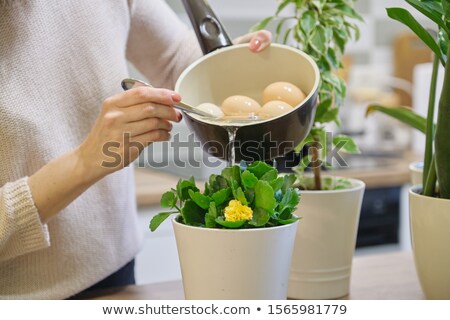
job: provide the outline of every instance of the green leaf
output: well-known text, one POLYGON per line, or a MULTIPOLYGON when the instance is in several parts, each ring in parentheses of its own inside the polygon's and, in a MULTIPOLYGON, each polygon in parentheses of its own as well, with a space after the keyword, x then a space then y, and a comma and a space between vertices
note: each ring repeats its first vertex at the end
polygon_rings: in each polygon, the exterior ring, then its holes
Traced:
POLYGON ((229 167, 224 168, 221 173, 222 176, 230 183, 231 183, 231 178, 233 178, 236 182, 240 182, 240 167, 236 165, 235 166, 229 167))
POLYGON ((346 4, 342 4, 344 5, 339 5, 335 6, 335 10, 337 10, 344 15, 345 15, 351 18, 361 21, 363 21, 363 19, 353 8, 346 4))
POLYGON ((247 170, 254 174, 258 179, 261 179, 262 176, 268 172, 272 170, 274 170, 274 168, 266 163, 261 161, 256 161, 249 166, 248 166, 247 170))
POLYGON ((301 219, 298 217, 293 217, 293 218, 285 220, 277 220, 279 224, 285 225, 293 223, 301 219))
POLYGON ((160 225, 163 222, 172 214, 177 212, 162 212, 160 213, 159 213, 152 218, 150 222, 149 227, 152 232, 156 230, 160 225))
POLYGON ((282 187, 282 192, 285 193, 286 193, 287 190, 292 187, 292 185, 296 182, 297 178, 294 174, 288 174, 290 175, 286 175, 282 178, 284 178, 284 183, 282 187))
POLYGON ((193 200, 189 199, 184 204, 183 208, 181 209, 181 213, 186 224, 188 225, 195 226, 202 225, 204 224, 205 214, 205 210, 198 206, 193 200))
POLYGON ((261 208, 257 207, 253 210, 253 213, 252 218, 249 222, 249 224, 254 226, 256 227, 260 227, 265 226, 270 219, 270 214, 265 210, 261 208))
POLYGON ((450 35, 449 29, 447 27, 443 19, 441 10, 436 10, 435 6, 429 4, 431 3, 427 1, 409 0, 404 0, 420 12, 426 16, 433 21, 440 27, 449 35, 450 35))
POLYGON ((244 191, 245 196, 249 204, 252 204, 254 200, 255 196, 255 192, 254 189, 248 189, 244 191))
POLYGON ((285 182, 284 177, 278 177, 278 178, 270 182, 270 184, 275 193, 276 192, 282 188, 285 182))
POLYGON ((289 40, 289 36, 290 36, 293 29, 294 28, 288 28, 290 29, 286 30, 284 35, 282 41, 283 44, 287 44, 287 43, 289 40))
POLYGON ((447 57, 446 56, 448 51, 449 45, 449 35, 447 35, 444 31, 440 30, 439 29, 438 36, 438 42, 443 56, 445 56, 447 60, 449 58, 447 57))
POLYGON ((327 50, 327 41, 326 32, 325 28, 321 25, 319 25, 312 31, 310 40, 311 39, 310 43, 314 50, 319 53, 321 54, 325 54, 327 50))
POLYGON ((254 174, 247 170, 246 170, 242 172, 241 177, 241 183, 244 187, 244 189, 247 189, 254 188, 254 187, 258 181, 258 179, 254 174))
POLYGON ((267 28, 265 27, 275 18, 272 16, 270 16, 265 18, 258 23, 254 25, 250 28, 250 32, 254 32, 260 30, 267 28))
POLYGON ((209 208, 210 200, 211 202, 210 198, 204 195, 199 192, 194 192, 193 190, 189 190, 189 194, 192 200, 200 207, 204 209, 208 209, 209 208))
POLYGON ((172 191, 168 191, 163 194, 160 201, 160 206, 163 208, 173 208, 176 204, 177 198, 176 194, 172 191))
POLYGON ((243 226, 247 221, 248 220, 232 221, 225 221, 223 217, 219 217, 215 219, 216 223, 226 228, 233 229, 237 229, 243 226))
POLYGON ((339 29, 333 28, 333 39, 337 46, 337 47, 341 53, 344 53, 346 44, 348 40, 347 40, 349 36, 346 31, 345 29, 339 29))
POLYGON ((441 61, 441 62, 445 67, 445 61, 441 53, 440 49, 438 45, 431 34, 414 18, 408 10, 401 8, 388 8, 387 11, 389 17, 402 23, 408 27, 429 47, 441 61))
POLYGON ((292 0, 283 0, 279 5, 275 13, 275 16, 278 16, 285 7, 291 3, 292 3, 292 0))
POLYGON ((190 199, 189 192, 189 190, 198 191, 199 191, 194 182, 191 181, 193 180, 186 180, 180 179, 176 187, 177 193, 180 200, 184 201, 190 199))
POLYGON ((230 197, 231 193, 231 190, 228 186, 228 188, 220 190, 211 195, 212 198, 216 205, 219 206, 226 202, 230 197))
POLYGON ((255 187, 255 207, 257 207, 261 208, 265 210, 271 214, 274 210, 276 205, 276 201, 274 197, 274 191, 268 182, 266 181, 259 180, 255 187))
MULTIPOLYGON (((450 2, 447 0, 442 0, 442 6, 444 18, 447 28, 450 29, 450 2)), ((449 36, 450 38, 450 35, 449 36)))
POLYGON ((220 190, 225 189, 228 187, 228 181, 223 176, 219 175, 213 175, 212 179, 210 176, 210 186, 213 192, 216 192, 220 190))
POLYGON ((212 190, 211 190, 208 182, 205 182, 204 193, 205 195, 209 196, 212 192, 212 190))
POLYGON ((333 143, 337 148, 338 146, 338 150, 341 150, 347 153, 353 154, 357 154, 361 153, 359 148, 355 142, 351 137, 344 135, 337 135, 333 137, 333 143))
POLYGON ((337 56, 336 53, 336 51, 332 48, 328 48, 327 55, 327 59, 330 63, 333 68, 335 69, 339 69, 340 67, 340 61, 337 56))
POLYGON ((317 20, 316 13, 315 15, 314 11, 309 10, 309 11, 304 12, 299 21, 300 25, 301 28, 305 35, 308 36, 310 35, 312 31, 315 27, 317 20))
POLYGON ((237 191, 239 187, 239 183, 232 177, 231 176, 230 185, 234 200, 235 199, 237 199, 238 195, 237 196, 237 191))
POLYGON ((269 171, 264 174, 260 179, 261 180, 267 181, 270 182, 274 180, 278 177, 278 172, 275 168, 271 168, 273 169, 269 171))
POLYGON ((318 106, 317 107, 316 115, 316 119, 322 119, 327 112, 332 108, 333 104, 333 102, 331 98, 329 98, 320 101, 318 106))
POLYGON ((211 202, 208 211, 205 216, 205 227, 208 228, 215 228, 216 226, 216 221, 215 221, 217 217, 217 208, 214 202, 211 202))
POLYGON ((295 209, 300 201, 300 197, 296 189, 295 189, 289 188, 291 189, 287 189, 278 207, 279 208, 279 212, 283 212, 286 208, 295 209))
POLYGON ((340 123, 339 118, 339 109, 338 108, 334 108, 330 109, 319 117, 321 118, 316 118, 316 121, 322 123, 326 123, 331 122, 340 123))
POLYGON ((246 197, 241 187, 238 187, 236 191, 236 200, 240 201, 241 203, 242 204, 247 206, 248 204, 246 197))
POLYGON ((292 213, 294 209, 289 207, 286 207, 278 216, 278 220, 287 220, 291 218, 292 218, 292 213))
POLYGON ((425 134, 426 130, 426 118, 414 112, 411 108, 407 107, 400 106, 396 107, 389 107, 378 105, 370 105, 366 111, 366 116, 370 115, 376 111, 383 113, 392 117, 416 129, 425 134))

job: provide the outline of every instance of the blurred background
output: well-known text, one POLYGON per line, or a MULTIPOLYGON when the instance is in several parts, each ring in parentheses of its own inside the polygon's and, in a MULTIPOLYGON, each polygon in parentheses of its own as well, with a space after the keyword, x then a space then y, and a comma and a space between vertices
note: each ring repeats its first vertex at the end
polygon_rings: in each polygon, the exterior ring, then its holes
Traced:
MULTIPOLYGON (((341 111, 342 124, 340 128, 330 127, 333 132, 341 132, 354 136, 363 154, 345 158, 350 167, 337 168, 337 175, 355 177, 365 181, 367 186, 359 225, 356 254, 364 254, 385 250, 410 250, 408 210, 406 191, 410 183, 410 173, 408 167, 411 162, 421 159, 425 143, 422 135, 385 116, 376 114, 366 118, 365 111, 370 103, 411 106, 425 116, 431 71, 431 51, 401 24, 388 18, 385 9, 389 7, 406 7, 403 0, 357 0, 356 9, 364 18, 364 22, 359 24, 361 32, 360 40, 349 45, 344 60, 345 68, 344 73, 348 88, 347 100, 341 111)), ((146 227, 152 215, 159 210, 157 200, 151 201, 144 197, 152 192, 157 195, 162 193, 161 188, 171 188, 180 176, 185 177, 194 176, 200 181, 226 164, 219 162, 215 168, 192 165, 192 157, 201 162, 207 156, 197 147, 193 153, 183 149, 175 160, 167 144, 157 144, 148 149, 137 162, 137 166, 145 168, 145 174, 137 174, 138 190, 138 203, 140 192, 143 197, 139 209, 146 238, 146 245, 137 260, 137 283, 156 282, 179 279, 180 275, 177 258, 176 247, 170 223, 166 223, 157 233, 151 234, 146 227)), ((209 0, 210 4, 232 38, 249 32, 250 27, 265 17, 273 15, 278 4, 277 0, 209 0)), ((165 0, 184 22, 190 25, 181 0, 165 0)), ((182 123, 175 126, 174 135, 180 140, 188 143, 189 129, 182 123)), ((132 76, 143 77, 130 66, 132 76)), ((427 22, 417 14, 417 20, 427 22)), ((273 25, 267 28, 273 32, 273 25)))

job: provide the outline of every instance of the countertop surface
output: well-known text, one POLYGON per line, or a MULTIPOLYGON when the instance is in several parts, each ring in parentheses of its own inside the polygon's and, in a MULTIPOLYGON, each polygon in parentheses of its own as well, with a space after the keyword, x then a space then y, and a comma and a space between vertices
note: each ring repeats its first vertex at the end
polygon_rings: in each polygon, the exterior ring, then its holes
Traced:
MULTIPOLYGON (((353 261, 350 290, 350 294, 342 299, 359 300, 417 300, 424 299, 415 270, 412 253, 410 252, 393 252, 389 253, 375 254, 361 256, 356 256, 353 261)), ((121 300, 179 300, 184 299, 183 288, 181 281, 168 282, 155 284, 128 286, 104 291, 100 291, 84 298, 88 299, 121 300)))
MULTIPOLYGON (((400 156, 392 157, 358 157, 351 159, 349 168, 329 171, 325 174, 359 179, 365 182, 367 188, 375 188, 395 186, 400 186, 410 182, 409 164, 413 161, 419 160, 420 156, 409 153, 405 153, 400 156)), ((170 189, 175 187, 179 177, 165 172, 159 172, 155 169, 143 168, 136 168, 136 186, 137 202, 140 207, 147 206, 158 205, 162 194, 170 189)))

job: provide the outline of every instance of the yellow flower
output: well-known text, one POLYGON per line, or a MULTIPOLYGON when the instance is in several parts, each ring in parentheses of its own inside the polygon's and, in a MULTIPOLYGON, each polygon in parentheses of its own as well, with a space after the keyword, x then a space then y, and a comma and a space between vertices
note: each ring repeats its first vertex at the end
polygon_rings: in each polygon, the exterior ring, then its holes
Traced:
POLYGON ((251 208, 245 205, 242 205, 241 201, 235 200, 231 200, 228 205, 225 209, 225 220, 228 221, 232 222, 244 220, 251 220, 253 212, 251 208))

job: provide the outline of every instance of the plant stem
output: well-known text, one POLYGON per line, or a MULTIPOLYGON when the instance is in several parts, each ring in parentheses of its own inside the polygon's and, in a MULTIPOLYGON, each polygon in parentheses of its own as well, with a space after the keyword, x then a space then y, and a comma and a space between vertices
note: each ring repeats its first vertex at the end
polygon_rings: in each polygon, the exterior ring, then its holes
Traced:
POLYGON ((314 184, 315 190, 320 190, 322 189, 321 178, 321 166, 319 152, 319 143, 316 138, 315 140, 312 144, 312 163, 311 161, 314 178, 314 184))
MULTIPOLYGON (((436 171, 439 184, 441 197, 445 199, 450 199, 450 90, 447 88, 450 88, 450 65, 447 61, 445 68, 444 82, 439 104, 438 117, 435 138, 435 150, 436 171)), ((447 55, 447 57, 450 57, 450 45, 447 55)))
POLYGON ((431 197, 434 196, 435 191, 436 187, 437 176, 436 173, 436 163, 435 158, 433 155, 432 158, 429 169, 427 179, 426 177, 426 182, 423 186, 423 195, 431 197))
POLYGON ((424 159, 423 178, 423 187, 427 184, 428 175, 433 155, 434 128, 434 119, 436 95, 436 89, 437 79, 440 62, 439 58, 436 56, 434 56, 433 69, 431 79, 429 98, 427 118, 426 133, 426 139, 424 159))

